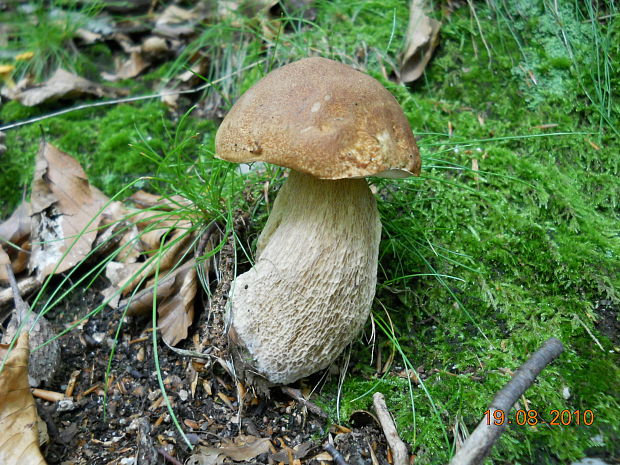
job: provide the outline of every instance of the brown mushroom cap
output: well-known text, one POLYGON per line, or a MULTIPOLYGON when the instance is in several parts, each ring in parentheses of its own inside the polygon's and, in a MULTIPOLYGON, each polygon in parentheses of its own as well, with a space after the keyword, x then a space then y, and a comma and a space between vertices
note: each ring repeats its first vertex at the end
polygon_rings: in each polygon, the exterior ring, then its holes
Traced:
POLYGON ((370 176, 403 177, 419 174, 421 162, 417 146, 408 121, 396 100, 377 80, 346 65, 325 58, 315 57, 300 60, 277 69, 267 75, 250 89, 237 101, 223 121, 216 135, 216 147, 217 157, 236 163, 259 161, 275 164, 324 179, 338 179, 370 176))

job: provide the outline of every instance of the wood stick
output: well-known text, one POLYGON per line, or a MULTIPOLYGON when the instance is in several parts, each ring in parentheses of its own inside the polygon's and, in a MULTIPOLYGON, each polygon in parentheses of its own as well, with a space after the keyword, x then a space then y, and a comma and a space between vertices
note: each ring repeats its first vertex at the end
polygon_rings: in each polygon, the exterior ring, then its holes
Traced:
MULTIPOLYGON (((28 277, 21 280, 17 284, 20 295, 26 295, 31 293, 35 290, 40 286, 40 282, 36 278, 32 277, 28 277)), ((7 288, 0 291, 0 308, 13 302, 13 296, 14 294, 12 288, 7 288)))
POLYGON ((320 407, 308 400, 304 398, 300 390, 286 386, 281 387, 282 392, 294 399, 304 406, 312 413, 321 418, 326 419, 329 417, 320 407))
POLYGON ((373 396, 373 401, 374 407, 392 453, 394 465, 409 465, 409 456, 406 444, 401 440, 398 434, 393 420, 387 408, 383 394, 377 391, 373 396))
POLYGON ((31 391, 33 396, 51 402, 58 402, 62 400, 70 398, 65 395, 64 393, 52 391, 36 388, 32 388, 31 391))
POLYGON ((563 344, 557 338, 549 338, 541 348, 537 351, 520 367, 506 386, 497 393, 489 406, 490 416, 485 416, 452 459, 449 465, 470 465, 482 463, 483 459, 489 453, 492 446, 507 426, 507 420, 500 425, 495 424, 493 415, 495 411, 501 411, 507 416, 519 397, 530 387, 539 373, 563 351, 563 344))
POLYGON ((337 465, 348 465, 347 461, 346 460, 342 455, 333 445, 328 442, 323 446, 323 447, 325 451, 326 451, 332 456, 333 460, 336 464, 337 465))

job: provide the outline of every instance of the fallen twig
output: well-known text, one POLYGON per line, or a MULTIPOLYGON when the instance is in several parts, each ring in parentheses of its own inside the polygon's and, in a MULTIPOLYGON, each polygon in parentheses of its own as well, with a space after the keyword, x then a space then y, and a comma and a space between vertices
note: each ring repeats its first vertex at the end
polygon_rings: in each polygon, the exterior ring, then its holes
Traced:
POLYGON ((308 409, 312 413, 319 417, 325 419, 329 416, 319 407, 315 404, 304 398, 300 390, 292 388, 284 385, 281 389, 283 393, 284 393, 297 401, 308 409))
MULTIPOLYGON (((24 296, 30 294, 40 286, 40 282, 36 278, 32 277, 28 277, 21 280, 17 283, 20 295, 24 296)), ((14 294, 12 288, 7 288, 0 291, 0 308, 13 302, 13 296, 14 294)))
POLYGON ((328 442, 323 446, 323 447, 325 451, 326 451, 332 456, 333 460, 336 464, 337 465, 348 465, 347 461, 345 459, 342 455, 333 445, 328 442))
POLYGON ((13 296, 12 295, 13 299, 17 313, 18 317, 19 324, 25 317, 29 315, 30 310, 26 303, 22 299, 19 287, 15 278, 11 264, 6 264, 6 270, 13 296))
POLYGON ((493 420, 495 411, 500 411, 507 415, 517 400, 531 385, 539 373, 563 351, 563 344, 557 338, 549 338, 541 348, 537 351, 520 367, 506 386, 497 393, 489 406, 490 416, 485 416, 452 459, 449 465, 462 465, 479 464, 489 452, 494 443, 507 426, 507 420, 497 426, 493 420))
POLYGON ((156 448, 157 452, 165 459, 165 461, 172 463, 174 465, 183 465, 180 461, 173 457, 169 454, 162 448, 156 448))
POLYGON ((64 393, 46 390, 45 389, 33 388, 31 390, 33 396, 51 402, 58 402, 64 400, 68 398, 64 393))
POLYGON ((383 394, 377 391, 373 396, 373 404, 379 420, 392 453, 394 465, 409 465, 409 456, 406 444, 401 440, 398 434, 393 420, 387 408, 383 394))

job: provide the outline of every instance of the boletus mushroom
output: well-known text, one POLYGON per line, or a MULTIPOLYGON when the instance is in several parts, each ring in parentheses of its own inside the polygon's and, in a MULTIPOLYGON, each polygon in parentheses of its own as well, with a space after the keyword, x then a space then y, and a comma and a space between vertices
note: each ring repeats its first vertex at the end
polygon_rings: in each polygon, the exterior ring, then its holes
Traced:
POLYGON ((403 177, 419 174, 421 161, 409 123, 395 98, 375 79, 348 66, 328 59, 315 57, 303 59, 272 71, 240 97, 223 121, 216 135, 216 157, 239 163, 259 161, 291 168, 288 177, 278 194, 267 222, 258 240, 254 267, 234 279, 229 296, 228 334, 246 374, 259 375, 272 384, 287 384, 327 367, 359 333, 368 317, 375 293, 381 225, 375 199, 364 177, 368 176, 403 177))

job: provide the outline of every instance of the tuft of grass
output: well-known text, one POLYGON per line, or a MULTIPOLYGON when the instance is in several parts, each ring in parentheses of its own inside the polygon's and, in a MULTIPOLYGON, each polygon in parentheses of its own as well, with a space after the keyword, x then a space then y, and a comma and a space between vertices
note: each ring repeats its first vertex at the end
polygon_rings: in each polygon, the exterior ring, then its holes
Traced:
MULTIPOLYGON (((93 62, 83 53, 78 49, 74 41, 77 36, 78 29, 85 26, 101 9, 98 2, 90 2, 79 8, 77 4, 54 1, 48 2, 40 0, 26 5, 14 6, 15 11, 0 14, 0 18, 10 26, 4 59, 10 56, 17 57, 21 54, 32 53, 32 58, 17 61, 15 75, 17 79, 27 76, 32 76, 37 81, 42 81, 58 68, 62 68, 80 74, 96 72, 93 62)), ((109 55, 107 48, 99 46, 95 50, 109 55)))

